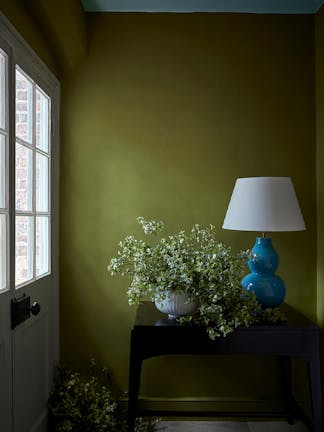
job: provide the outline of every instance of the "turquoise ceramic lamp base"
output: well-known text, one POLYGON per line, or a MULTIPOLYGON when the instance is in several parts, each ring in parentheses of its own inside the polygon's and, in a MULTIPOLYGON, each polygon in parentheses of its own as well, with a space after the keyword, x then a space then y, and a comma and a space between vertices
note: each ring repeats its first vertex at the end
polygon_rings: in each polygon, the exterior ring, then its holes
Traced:
POLYGON ((273 247, 271 238, 267 237, 257 237, 256 242, 251 252, 253 257, 248 262, 251 273, 246 276, 242 281, 242 286, 248 291, 255 292, 256 298, 263 308, 274 308, 280 305, 284 300, 286 291, 284 282, 279 276, 275 275, 275 272, 278 267, 279 261, 278 255, 273 247))

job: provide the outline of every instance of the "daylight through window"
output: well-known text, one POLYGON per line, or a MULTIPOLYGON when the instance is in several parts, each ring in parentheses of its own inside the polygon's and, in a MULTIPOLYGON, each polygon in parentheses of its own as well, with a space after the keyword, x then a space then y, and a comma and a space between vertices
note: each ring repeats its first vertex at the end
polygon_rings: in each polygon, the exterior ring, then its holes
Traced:
POLYGON ((16 287, 46 275, 50 272, 50 244, 49 239, 50 223, 50 117, 51 101, 44 91, 34 83, 32 79, 20 68, 16 66, 16 188, 15 192, 16 220, 15 228, 16 232, 15 250, 16 260, 15 266, 16 270, 16 287))

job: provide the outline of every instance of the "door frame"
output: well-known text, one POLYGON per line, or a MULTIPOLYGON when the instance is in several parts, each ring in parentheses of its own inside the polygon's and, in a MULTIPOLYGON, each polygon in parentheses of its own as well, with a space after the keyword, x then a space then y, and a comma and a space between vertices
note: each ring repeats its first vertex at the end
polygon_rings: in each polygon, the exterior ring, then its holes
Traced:
MULTIPOLYGON (((51 296, 51 307, 50 312, 52 319, 52 335, 54 364, 58 365, 60 357, 59 326, 59 178, 60 138, 59 133, 60 127, 60 82, 22 37, 0 10, 0 38, 9 49, 8 64, 9 113, 15 113, 15 65, 18 64, 42 88, 49 91, 52 99, 51 112, 51 145, 53 150, 51 154, 51 212, 51 276, 53 280, 51 296)), ((11 297, 19 296, 21 292, 15 290, 15 194, 15 115, 10 115, 9 120, 9 162, 8 166, 9 172, 9 205, 9 275, 11 297)))

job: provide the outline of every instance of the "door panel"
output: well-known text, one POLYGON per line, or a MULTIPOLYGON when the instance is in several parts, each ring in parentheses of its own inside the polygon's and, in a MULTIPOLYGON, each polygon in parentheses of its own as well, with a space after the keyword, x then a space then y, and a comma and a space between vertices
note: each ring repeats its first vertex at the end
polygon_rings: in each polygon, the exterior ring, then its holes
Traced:
POLYGON ((0 365, 0 432, 45 432, 47 428, 47 401, 52 386, 54 369, 59 359, 58 326, 58 196, 59 162, 59 83, 47 68, 0 12, 0 77, 2 73, 1 52, 5 52, 8 60, 6 90, 0 80, 0 157, 5 147, 6 164, 0 162, 0 365), (30 317, 11 330, 11 301, 24 295, 30 296, 31 303, 37 301, 41 308, 39 315, 30 317), (7 117, 3 122, 4 105, 7 117), (7 183, 3 189, 3 177, 7 183), (7 237, 4 241, 3 231, 7 237))
POLYGON ((52 272, 51 257, 51 238, 55 233, 49 231, 51 227, 57 226, 57 220, 52 221, 50 199, 57 184, 51 179, 50 174, 55 172, 54 167, 50 170, 50 165, 53 160, 52 155, 55 151, 52 141, 50 112, 52 96, 49 90, 40 86, 33 78, 24 71, 24 67, 20 65, 15 67, 16 87, 16 121, 16 132, 20 131, 20 137, 16 137, 16 176, 15 219, 16 235, 15 252, 16 282, 15 294, 18 298, 23 294, 31 299, 31 305, 35 300, 41 307, 40 313, 36 316, 32 315, 15 329, 12 335, 13 377, 13 432, 39 431, 46 419, 48 397, 50 392, 55 361, 53 347, 55 335, 54 331, 57 318, 51 311, 53 304, 53 293, 57 290, 52 272), (27 135, 23 135, 24 131, 30 131, 27 135), (20 129, 17 125, 19 121, 20 129))
POLYGON ((10 46, 0 36, 0 431, 12 431, 12 374, 11 327, 10 318, 11 282, 9 265, 10 261, 9 257, 10 253, 9 240, 10 223, 9 210, 10 206, 9 197, 9 110, 8 105, 9 101, 8 92, 9 86, 10 52, 10 46))
POLYGON ((46 415, 46 406, 52 380, 52 359, 49 358, 49 342, 51 338, 49 327, 49 321, 48 312, 43 310, 40 314, 35 317, 33 316, 14 330, 13 345, 13 384, 15 397, 13 406, 14 410, 14 432, 22 432, 36 430, 36 427, 46 415))
POLYGON ((10 291, 0 292, 0 384, 0 431, 12 431, 12 393, 11 370, 12 366, 11 349, 11 339, 10 316, 10 307, 11 295, 10 291))

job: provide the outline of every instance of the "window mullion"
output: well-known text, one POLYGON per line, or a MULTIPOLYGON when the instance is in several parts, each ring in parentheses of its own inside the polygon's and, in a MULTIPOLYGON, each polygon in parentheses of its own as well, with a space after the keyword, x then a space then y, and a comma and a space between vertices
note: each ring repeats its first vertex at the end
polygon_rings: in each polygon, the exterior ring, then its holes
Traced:
POLYGON ((16 65, 16 103, 20 103, 16 108, 16 149, 18 161, 16 171, 19 178, 17 189, 16 227, 17 231, 16 244, 17 249, 16 264, 17 268, 16 289, 50 273, 50 218, 51 214, 50 200, 51 192, 50 165, 51 161, 50 140, 45 134, 50 132, 50 123, 46 117, 50 115, 51 100, 20 67, 16 65), (24 176, 27 181, 21 181, 24 176), (26 172, 26 166, 30 167, 26 172), (25 243, 28 248, 26 252, 25 243), (24 280, 27 275, 28 279, 24 280))
POLYGON ((30 143, 16 136, 15 141, 17 142, 15 143, 21 144, 21 145, 30 149, 33 150, 33 144, 30 143))
POLYGON ((26 211, 16 210, 16 215, 19 216, 27 216, 32 217, 34 216, 34 212, 32 211, 26 211))
POLYGON ((32 200, 33 222, 33 269, 32 276, 34 281, 36 277, 36 87, 33 81, 32 104, 32 133, 33 155, 33 170, 32 193, 32 200))
POLYGON ((9 110, 8 108, 9 64, 9 53, 4 51, 1 48, 2 64, 3 66, 0 85, 2 86, 4 101, 1 106, 1 112, 2 116, 1 123, 3 128, 0 129, 0 159, 2 176, 1 174, 1 182, 4 182, 4 188, 1 187, 1 206, 2 204, 0 219, 0 249, 1 247, 0 264, 1 272, 4 272, 0 279, 0 290, 8 290, 10 287, 10 264, 9 253, 10 249, 9 238, 9 208, 8 195, 9 191, 8 180, 9 182, 8 173, 9 166, 8 149, 9 110))
POLYGON ((13 297, 15 286, 15 255, 16 251, 15 247, 16 229, 15 198, 15 188, 16 180, 15 165, 16 155, 15 132, 15 115, 16 111, 15 82, 15 59, 12 51, 8 61, 8 130, 8 141, 7 145, 8 155, 8 207, 9 214, 8 216, 9 226, 8 244, 9 250, 9 277, 10 289, 13 297))

